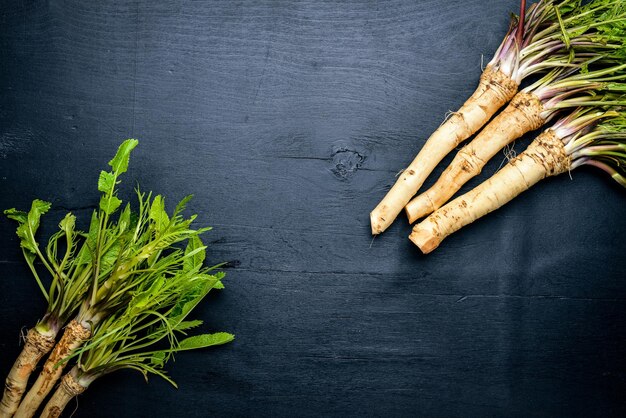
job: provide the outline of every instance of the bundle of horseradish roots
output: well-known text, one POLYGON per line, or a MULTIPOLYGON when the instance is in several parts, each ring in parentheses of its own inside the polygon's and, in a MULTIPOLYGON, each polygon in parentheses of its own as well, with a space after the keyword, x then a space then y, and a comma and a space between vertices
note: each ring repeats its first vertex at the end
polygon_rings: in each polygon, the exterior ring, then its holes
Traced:
POLYGON ((206 250, 199 235, 211 228, 192 228, 195 215, 185 219, 181 214, 191 197, 184 198, 169 216, 166 211, 163 196, 137 191, 137 207, 133 210, 129 203, 123 209, 117 190, 120 175, 127 171, 130 153, 139 143, 131 138, 123 143, 110 163, 111 171, 101 171, 97 182, 100 198, 98 208, 93 212, 87 232, 78 231, 76 217, 70 212, 60 220, 58 231, 52 234, 46 246, 40 246, 35 237, 43 215, 51 208, 50 203, 35 199, 28 213, 11 208, 4 213, 18 223, 17 233, 25 260, 47 302, 47 308, 36 324, 27 331, 23 348, 8 375, 0 405, 0 417, 33 417, 42 406, 41 417, 58 417, 69 401, 86 390, 93 381, 104 375, 120 369, 134 369, 145 375, 155 374, 176 385, 163 371, 164 364, 177 352, 223 344, 233 340, 233 335, 222 332, 183 337, 192 329, 201 325, 203 321, 186 319, 191 312, 212 289, 221 289, 223 274, 204 266, 206 250), (48 355, 39 375, 27 392, 29 378, 39 361, 48 355))
POLYGON ((385 231, 404 208, 411 224, 425 218, 414 226, 409 238, 424 254, 433 251, 447 236, 506 203, 544 178, 568 172, 584 165, 594 166, 610 174, 618 182, 626 188, 626 0, 593 0, 589 2, 578 0, 541 0, 527 8, 522 0, 519 16, 513 16, 509 30, 494 56, 482 73, 478 87, 471 97, 434 132, 408 167, 404 169, 391 189, 370 215, 372 232, 375 236, 385 231), (471 191, 447 202, 469 180, 480 173, 485 164, 501 150, 525 134, 544 128, 525 151, 512 159, 492 177, 471 191), (431 188, 417 195, 425 180, 449 152, 476 133, 475 137, 461 149, 431 188), (493 116, 507 103, 506 107, 492 120, 493 116))

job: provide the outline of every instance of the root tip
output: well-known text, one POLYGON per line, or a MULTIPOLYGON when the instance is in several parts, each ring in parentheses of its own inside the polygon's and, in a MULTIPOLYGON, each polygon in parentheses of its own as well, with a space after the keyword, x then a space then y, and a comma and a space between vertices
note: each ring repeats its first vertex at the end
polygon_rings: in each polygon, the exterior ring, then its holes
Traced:
POLYGON ((384 227, 378 222, 377 215, 373 212, 370 213, 371 232, 374 236, 379 234, 383 232, 384 231, 384 227))

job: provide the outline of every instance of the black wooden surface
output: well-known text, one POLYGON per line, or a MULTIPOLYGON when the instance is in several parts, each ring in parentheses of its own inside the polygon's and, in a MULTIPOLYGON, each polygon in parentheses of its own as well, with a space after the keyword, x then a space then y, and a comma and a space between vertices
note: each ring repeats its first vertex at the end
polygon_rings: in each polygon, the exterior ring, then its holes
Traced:
MULTIPOLYGON (((448 111, 457 108, 476 86, 483 53, 487 62, 507 28, 507 14, 517 8, 517 1, 448 0, 332 1, 16 1, 4 0, 0 8, 0 206, 26 208, 34 197, 53 201, 54 209, 45 217, 44 237, 68 209, 85 220, 97 202, 96 177, 123 138, 139 138, 123 190, 127 198, 136 178, 143 188, 168 195, 170 205, 188 192, 196 194, 190 210, 199 213, 199 223, 215 226, 208 236, 211 261, 233 260, 224 291, 213 295, 197 314, 206 320, 205 329, 235 332, 236 342, 218 349, 180 354, 168 370, 181 387, 177 391, 155 377, 146 385, 138 374, 121 372, 99 380, 78 400, 75 417, 272 416, 427 416, 439 417, 498 416, 617 416, 626 414, 625 192, 600 173, 585 169, 544 182, 504 208, 447 239, 432 255, 422 256, 407 239, 409 228, 404 218, 371 243, 368 214, 448 111)), ((19 329, 33 325, 44 309, 43 301, 21 258, 12 222, 0 220, 0 371, 4 376, 19 351, 19 329)), ((481 180, 493 173, 504 158, 502 154, 480 175, 481 180)))

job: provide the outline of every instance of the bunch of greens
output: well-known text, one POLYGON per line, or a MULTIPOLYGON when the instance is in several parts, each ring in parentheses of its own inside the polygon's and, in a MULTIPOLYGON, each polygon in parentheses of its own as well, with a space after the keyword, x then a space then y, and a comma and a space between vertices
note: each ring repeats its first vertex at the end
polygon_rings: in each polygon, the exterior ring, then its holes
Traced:
MULTIPOLYGON (((131 139, 121 144, 115 156, 109 163, 111 171, 101 171, 98 182, 98 189, 101 193, 98 209, 93 213, 87 234, 75 230, 75 217, 69 213, 60 223, 60 231, 52 236, 43 255, 35 238, 41 215, 49 209, 51 204, 36 200, 27 214, 10 208, 5 214, 19 223, 17 231, 26 260, 39 286, 48 300, 48 309, 42 320, 28 333, 26 344, 9 375, 0 410, 0 417, 32 417, 62 374, 63 367, 86 342, 93 352, 123 336, 128 329, 112 322, 125 318, 135 333, 137 324, 144 321, 142 314, 164 319, 165 314, 157 310, 141 311, 137 307, 148 306, 163 308, 168 305, 179 306, 192 296, 197 303, 212 287, 221 288, 221 274, 213 276, 201 267, 206 249, 198 236, 211 228, 194 229, 191 225, 196 216, 184 218, 181 214, 192 196, 185 197, 176 207, 171 216, 166 212, 164 198, 137 190, 138 208, 134 213, 129 204, 123 207, 117 188, 120 175, 127 171, 130 154, 139 142, 131 139), (38 378, 21 402, 30 375, 37 362, 54 347, 38 378), (41 279, 34 262, 38 258, 53 278, 47 283, 41 279), (94 343, 94 330, 106 330, 107 340, 94 343), (55 344, 56 335, 66 323, 62 338, 55 344), (202 282, 207 292, 197 293, 202 282), (184 252, 179 246, 187 242, 184 252), (58 250, 65 247, 60 256, 58 250)), ((171 351, 176 349, 178 342, 171 335, 171 329, 167 327, 171 351)))
MULTIPOLYGON (((412 223, 443 206, 467 181, 479 174, 484 166, 502 149, 526 133, 541 128, 557 116, 580 106, 613 105, 623 105, 625 99, 619 95, 625 91, 626 69, 626 1, 596 0, 581 7, 573 22, 574 26, 568 31, 563 30, 554 42, 570 45, 574 58, 565 65, 555 68, 535 82, 524 88, 513 98, 508 106, 486 126, 474 139, 461 149, 439 178, 430 188, 413 199, 406 205, 405 210, 412 223)), ((564 26, 572 23, 559 19, 564 26)))
POLYGON ((564 131, 560 136, 563 138, 565 152, 571 157, 571 170, 584 165, 594 166, 603 170, 622 186, 626 188, 626 111, 623 107, 620 112, 605 112, 600 115, 580 115, 575 113, 561 124, 555 126, 555 131, 559 134, 564 131), (584 128, 580 128, 581 120, 592 119, 595 123, 599 118, 606 119, 590 129, 587 124, 584 128))
POLYGON ((178 340, 178 335, 185 335, 188 330, 203 324, 198 320, 185 320, 189 314, 212 288, 221 288, 222 273, 209 274, 210 269, 202 267, 205 247, 197 236, 189 241, 185 251, 170 255, 154 266, 150 274, 151 278, 135 292, 125 310, 102 321, 95 330, 91 340, 72 355, 78 357, 77 363, 63 378, 62 382, 44 409, 42 417, 51 417, 62 411, 72 398, 86 390, 95 379, 114 371, 125 368, 138 370, 145 375, 156 374, 176 386, 174 382, 161 370, 175 352, 208 347, 233 341, 233 335, 226 333, 202 334, 178 340))
MULTIPOLYGON (((527 90, 518 91, 525 80, 550 74, 549 80, 553 81, 570 70, 578 71, 594 60, 601 60, 603 64, 615 66, 615 57, 623 64, 626 14, 626 3, 622 0, 592 0, 583 5, 581 0, 540 0, 526 9, 526 0, 521 0, 520 16, 513 16, 508 32, 493 57, 484 70, 476 90, 456 112, 451 112, 450 116, 428 139, 416 157, 402 173, 383 199, 370 214, 373 235, 383 233, 405 207, 411 223, 435 209, 449 198, 443 195, 433 196, 434 190, 422 194, 417 199, 411 200, 440 162, 462 142, 481 130, 503 105, 510 102, 514 106, 523 103, 533 103, 527 90), (430 206, 431 196, 443 201, 430 206)), ((524 133, 517 130, 510 135, 520 136, 524 133)), ((529 124, 530 128, 537 129, 536 124, 529 124)), ((488 129, 488 124, 481 133, 488 129)))

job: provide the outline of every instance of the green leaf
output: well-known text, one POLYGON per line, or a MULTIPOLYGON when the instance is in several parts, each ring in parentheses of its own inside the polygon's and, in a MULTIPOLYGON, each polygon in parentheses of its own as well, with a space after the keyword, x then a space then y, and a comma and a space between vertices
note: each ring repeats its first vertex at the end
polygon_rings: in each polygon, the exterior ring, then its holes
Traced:
POLYGON ((38 245, 34 238, 40 224, 40 217, 47 212, 51 206, 51 203, 36 199, 32 203, 30 211, 27 213, 13 209, 5 210, 5 214, 11 219, 16 220, 19 224, 16 232, 20 240, 20 246, 29 251, 35 253, 38 245))
POLYGON ((75 228, 75 224, 76 218, 73 214, 69 213, 67 213, 65 217, 60 221, 59 226, 64 232, 65 230, 66 235, 71 237, 73 232, 75 228))
MULTIPOLYGON (((23 254, 28 263, 32 265, 36 257, 36 255, 32 252, 23 250, 23 254)), ((44 293, 46 293, 45 291, 44 293)))
POLYGON ((230 342, 234 340, 234 335, 228 333, 222 332, 211 334, 204 334, 190 337, 185 339, 181 341, 175 351, 189 350, 203 348, 212 346, 224 344, 230 342))
POLYGON ((127 171, 129 160, 130 154, 133 149, 138 145, 138 141, 134 139, 128 139, 120 145, 116 154, 113 159, 108 164, 113 168, 113 172, 118 175, 123 173, 127 171))
POLYGON ((177 331, 182 331, 197 327, 203 324, 203 320, 191 320, 189 321, 183 321, 178 324, 174 329, 177 331))
POLYGON ((87 242, 91 242, 95 245, 96 240, 99 232, 99 222, 98 213, 95 209, 92 213, 92 216, 90 221, 90 225, 87 237, 87 242))
POLYGON ((4 213, 8 218, 16 221, 21 224, 22 223, 26 223, 28 214, 26 212, 20 211, 14 208, 12 208, 4 211, 4 213))
POLYGON ((149 218, 154 222, 156 230, 159 232, 163 232, 168 226, 170 221, 165 209, 164 199, 158 194, 154 199, 149 212, 149 218))
POLYGON ((51 203, 36 199, 32 202, 31 209, 28 214, 28 223, 33 235, 38 228, 40 224, 40 220, 41 216, 47 212, 51 208, 51 203))
POLYGON ((66 237, 66 257, 70 258, 74 253, 74 239, 76 234, 75 231, 76 218, 72 213, 67 213, 65 217, 59 222, 59 228, 62 230, 58 233, 53 235, 50 239, 49 244, 47 250, 50 249, 49 256, 49 260, 56 260, 56 243, 52 243, 52 240, 56 240, 55 236, 59 233, 59 239, 62 235, 66 237))
POLYGON ((220 271, 214 275, 202 274, 194 276, 195 284, 193 288, 187 290, 185 294, 181 294, 176 304, 169 315, 172 325, 175 326, 186 318, 189 314, 209 292, 212 288, 219 288, 221 281, 221 279, 226 275, 220 271))
POLYGON ((122 202, 120 199, 115 196, 107 197, 109 196, 101 196, 99 207, 105 214, 110 215, 114 213, 118 209, 122 202))
POLYGON ((119 241, 115 241, 111 246, 104 255, 100 258, 100 273, 105 272, 113 267, 117 261, 120 254, 121 248, 122 247, 119 241))
POLYGON ((133 296, 129 305, 130 307, 130 311, 132 314, 136 314, 145 309, 151 309, 155 302, 156 298, 163 287, 165 286, 166 282, 164 277, 157 277, 150 285, 150 287, 133 296))
POLYGON ((185 250, 184 271, 190 271, 196 268, 200 268, 205 260, 206 254, 206 248, 203 244, 200 238, 197 235, 190 238, 185 250))
POLYGON ((130 204, 127 204, 124 209, 120 214, 120 216, 118 222, 118 229, 120 233, 121 233, 127 230, 131 223, 131 211, 130 204))
POLYGON ((150 361, 154 366, 158 367, 162 367, 164 364, 167 358, 167 354, 163 351, 159 351, 154 353, 153 353, 150 359, 150 361))
POLYGON ((205 276, 209 281, 209 285, 211 289, 224 289, 224 284, 223 286, 222 280, 225 276, 225 272, 218 272, 211 275, 205 275, 205 276))
POLYGON ((94 210, 91 218, 90 225, 86 240, 80 250, 77 258, 79 264, 86 264, 92 261, 93 251, 95 251, 96 243, 97 238, 99 230, 99 225, 98 212, 94 210))
POLYGON ((214 287, 214 282, 210 282, 210 280, 203 280, 198 282, 194 288, 190 290, 185 294, 181 296, 173 309, 171 315, 174 324, 183 321, 185 318, 206 295, 214 287))
POLYGON ((105 193, 111 193, 112 189, 115 187, 116 181, 115 175, 112 173, 104 171, 101 171, 98 182, 98 191, 105 193))
POLYGON ((176 215, 183 211, 186 207, 187 203, 193 198, 193 195, 187 195, 178 203, 175 209, 174 214, 176 215))

